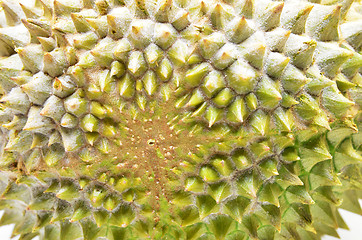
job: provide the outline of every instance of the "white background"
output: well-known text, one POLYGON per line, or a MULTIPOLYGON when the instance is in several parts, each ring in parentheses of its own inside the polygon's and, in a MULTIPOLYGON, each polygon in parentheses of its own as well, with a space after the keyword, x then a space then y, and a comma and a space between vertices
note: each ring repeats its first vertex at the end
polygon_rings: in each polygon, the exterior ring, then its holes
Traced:
MULTIPOLYGON (((349 231, 341 229, 338 230, 341 240, 357 240, 362 239, 362 216, 343 210, 340 210, 340 213, 350 229, 349 231)), ((0 228, 0 239, 3 240, 10 240, 11 233, 13 228, 13 225, 9 225, 1 227, 0 228)), ((326 240, 336 240, 338 239, 333 237, 327 236, 326 236, 321 239, 326 240)), ((4 211, 0 211, 0 215, 2 215, 4 211)), ((360 200, 360 204, 362 205, 362 200, 360 200)), ((13 238, 13 240, 17 239, 19 238, 13 238)), ((38 238, 35 238, 35 240, 38 240, 38 238)))

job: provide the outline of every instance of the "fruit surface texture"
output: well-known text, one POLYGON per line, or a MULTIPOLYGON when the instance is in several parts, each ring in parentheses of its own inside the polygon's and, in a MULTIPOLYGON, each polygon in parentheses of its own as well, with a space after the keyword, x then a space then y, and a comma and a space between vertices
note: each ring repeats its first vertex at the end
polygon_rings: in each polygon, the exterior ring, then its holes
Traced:
POLYGON ((324 234, 338 237, 337 228, 349 229, 338 212, 340 208, 362 215, 359 202, 362 192, 362 2, 358 0, 190 0, 0 0, 0 209, 4 211, 0 225, 15 224, 13 235, 28 240, 38 237, 42 240, 132 240, 140 239, 185 240, 320 240, 324 234))

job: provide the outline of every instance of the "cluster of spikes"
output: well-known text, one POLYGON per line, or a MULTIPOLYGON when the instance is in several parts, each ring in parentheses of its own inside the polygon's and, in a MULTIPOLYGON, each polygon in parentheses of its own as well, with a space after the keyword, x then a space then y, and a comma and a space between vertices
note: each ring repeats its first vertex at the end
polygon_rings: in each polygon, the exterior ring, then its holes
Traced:
POLYGON ((45 240, 130 240, 134 239, 267 240, 319 240, 324 234, 338 237, 337 228, 349 229, 337 211, 341 208, 362 215, 358 200, 362 197, 362 5, 360 0, 302 0, 298 1, 244 0, 23 0, 0 0, 0 209, 4 210, 0 225, 15 224, 13 235, 28 240, 38 237, 45 240))

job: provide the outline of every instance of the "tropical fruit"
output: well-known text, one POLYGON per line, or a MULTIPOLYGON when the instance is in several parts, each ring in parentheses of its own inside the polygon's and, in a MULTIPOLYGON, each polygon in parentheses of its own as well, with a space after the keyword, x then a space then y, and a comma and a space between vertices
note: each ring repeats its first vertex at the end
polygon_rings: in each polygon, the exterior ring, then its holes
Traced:
POLYGON ((0 225, 15 223, 13 235, 25 240, 38 236, 42 239, 60 240, 85 239, 231 239, 319 239, 326 234, 338 237, 337 228, 347 228, 338 211, 339 207, 362 215, 358 200, 362 195, 362 132, 361 112, 362 96, 362 1, 345 0, 281 1, 257 0, 161 0, 157 1, 145 0, 1 0, 0 23, 0 131, 0 208, 4 210, 0 225))

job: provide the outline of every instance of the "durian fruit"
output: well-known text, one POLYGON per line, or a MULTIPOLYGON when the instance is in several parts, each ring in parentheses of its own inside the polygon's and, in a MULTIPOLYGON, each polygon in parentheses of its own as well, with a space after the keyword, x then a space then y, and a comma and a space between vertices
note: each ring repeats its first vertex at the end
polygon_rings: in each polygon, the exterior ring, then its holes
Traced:
POLYGON ((210 240, 215 239, 316 240, 325 234, 338 237, 337 228, 348 228, 339 214, 339 207, 362 215, 358 200, 362 195, 362 114, 362 1, 344 0, 277 1, 263 0, 36 0, 0 0, 0 123, 0 209, 4 210, 0 225, 15 224, 13 235, 25 240, 36 238, 53 240, 190 239, 210 240))

